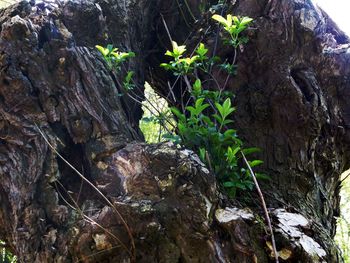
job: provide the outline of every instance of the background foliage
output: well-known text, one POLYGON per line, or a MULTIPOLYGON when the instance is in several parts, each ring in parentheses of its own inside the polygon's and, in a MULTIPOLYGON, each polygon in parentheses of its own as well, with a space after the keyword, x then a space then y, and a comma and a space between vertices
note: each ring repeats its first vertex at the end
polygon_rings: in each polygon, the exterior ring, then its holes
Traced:
POLYGON ((166 126, 168 130, 172 130, 172 125, 168 123, 163 123, 165 122, 165 118, 171 121, 175 127, 175 121, 172 116, 169 106, 166 100, 158 95, 146 81, 145 86, 145 98, 146 98, 143 102, 142 108, 144 113, 139 125, 147 143, 155 143, 165 141, 164 135, 169 132, 163 127, 166 126), (154 105, 156 109, 151 110, 154 105), (154 112, 156 110, 157 114, 154 112))
POLYGON ((350 263, 350 177, 345 178, 350 175, 350 170, 349 170, 343 174, 342 178, 346 180, 343 181, 341 192, 341 202, 340 206, 341 214, 340 218, 337 221, 337 233, 335 239, 337 243, 342 251, 345 263, 350 263))

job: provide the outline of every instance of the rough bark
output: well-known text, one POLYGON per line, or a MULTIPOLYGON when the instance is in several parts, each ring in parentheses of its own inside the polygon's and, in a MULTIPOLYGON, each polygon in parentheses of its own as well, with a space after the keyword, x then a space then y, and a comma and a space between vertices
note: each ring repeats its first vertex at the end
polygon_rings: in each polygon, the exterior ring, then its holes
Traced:
MULTIPOLYGON (((49 12, 24 2, 0 11, 0 212, 0 235, 22 262, 270 262, 271 252, 259 209, 254 210, 222 207, 214 178, 191 152, 177 149, 167 144, 147 145, 134 141, 140 138, 137 123, 140 116, 140 107, 120 97, 119 76, 112 74, 94 49, 95 45, 113 42, 116 46, 135 51, 140 56, 130 65, 136 72, 136 81, 143 84, 147 71, 161 92, 165 90, 158 84, 164 82, 164 73, 156 68, 168 40, 159 15, 163 14, 171 30, 178 40, 187 38, 187 32, 191 33, 188 43, 193 46, 201 39, 224 57, 232 58, 232 51, 216 41, 218 32, 207 14, 191 28, 186 25, 193 23, 188 10, 172 1, 100 1, 68 2, 49 12), (95 186, 90 185, 71 169, 45 141, 45 136, 59 153, 95 186), (107 197, 107 202, 97 190, 107 197)), ((235 124, 247 144, 263 148, 264 169, 273 179, 265 186, 276 232, 278 249, 288 262, 339 262, 338 252, 332 240, 335 229, 334 217, 339 213, 339 175, 349 166, 350 110, 347 98, 349 94, 348 39, 321 10, 315 9, 309 1, 247 1, 232 1, 223 11, 254 17, 256 30, 251 30, 249 43, 239 57, 239 73, 227 86, 236 93, 237 112, 235 124)), ((200 17, 197 1, 187 1, 195 16, 200 17)))
MULTIPOLYGON (((265 186, 268 196, 270 206, 291 207, 308 216, 316 222, 315 229, 323 239, 324 245, 334 257, 328 258, 329 262, 337 262, 336 250, 327 237, 335 234, 335 217, 339 215, 339 175, 349 168, 349 128, 348 107, 346 102, 349 88, 348 78, 349 74, 349 39, 323 11, 316 7, 309 1, 270 1, 238 1, 226 7, 224 12, 253 17, 256 24, 249 34, 250 42, 238 56, 238 73, 226 86, 236 94, 237 113, 235 115, 235 124, 240 136, 250 146, 257 146, 264 150, 260 157, 264 162, 264 169, 272 178, 271 182, 265 186)), ((212 23, 204 20, 186 44, 195 46, 200 40, 213 48, 210 50, 217 50, 216 54, 231 61, 234 53, 220 41, 216 42, 218 31, 203 33, 212 23)), ((225 77, 216 71, 216 79, 225 81, 225 77)), ((174 19, 169 18, 171 26, 174 19)))

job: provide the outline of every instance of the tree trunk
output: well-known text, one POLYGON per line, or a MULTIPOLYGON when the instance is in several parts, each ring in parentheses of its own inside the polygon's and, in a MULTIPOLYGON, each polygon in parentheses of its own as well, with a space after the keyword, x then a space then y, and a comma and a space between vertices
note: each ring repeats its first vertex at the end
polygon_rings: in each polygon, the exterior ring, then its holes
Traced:
MULTIPOLYGON (((141 106, 121 96, 120 77, 110 72, 94 45, 112 43, 116 46, 137 53, 137 58, 128 66, 136 72, 136 82, 142 86, 146 77, 161 92, 165 92, 166 75, 158 67, 169 40, 161 18, 162 14, 173 38, 179 42, 187 40, 188 47, 204 42, 221 57, 232 59, 232 50, 221 43, 218 30, 209 13, 202 14, 198 7, 202 0, 176 1, 146 0, 130 1, 97 0, 65 3, 55 7, 31 6, 25 1, 0 11, 0 199, 0 235, 21 262, 268 262, 273 260, 268 236, 260 219, 263 215, 258 208, 244 209, 223 205, 214 178, 193 153, 168 144, 144 145, 137 125, 141 115, 141 106)), ((270 0, 266 1, 231 1, 227 6, 216 6, 220 12, 254 17, 254 28, 249 32, 250 41, 238 58, 238 75, 228 83, 228 89, 236 94, 235 126, 248 146, 260 146, 265 172, 272 178, 263 186, 273 220, 280 258, 284 262, 341 262, 333 238, 335 231, 335 216, 339 215, 340 174, 349 167, 350 109, 346 96, 350 94, 349 73, 349 40, 324 13, 307 1, 270 0)), ((220 79, 221 72, 213 72, 220 79)), ((141 89, 137 95, 143 97, 141 89)))

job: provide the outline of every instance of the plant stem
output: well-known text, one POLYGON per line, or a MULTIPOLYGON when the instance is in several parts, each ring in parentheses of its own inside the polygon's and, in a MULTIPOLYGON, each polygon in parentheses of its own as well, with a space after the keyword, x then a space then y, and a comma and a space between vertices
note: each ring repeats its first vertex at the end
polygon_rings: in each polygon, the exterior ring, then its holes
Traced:
POLYGON ((208 152, 209 151, 205 151, 205 156, 206 160, 208 163, 209 168, 211 172, 214 172, 212 167, 210 158, 208 152))
MULTIPOLYGON (((230 74, 228 74, 226 78, 225 82, 222 89, 220 89, 220 93, 221 95, 221 91, 224 90, 225 90, 227 84, 230 78, 230 74)), ((237 48, 235 48, 234 51, 234 58, 232 63, 231 66, 235 66, 234 65, 236 61, 237 55, 237 48)))
MULTIPOLYGON (((220 26, 218 23, 217 30, 215 38, 215 42, 213 51, 212 56, 212 60, 215 57, 217 50, 218 41, 219 39, 220 26)), ((223 16, 224 10, 224 8, 222 8, 220 15, 223 16)), ((211 73, 213 66, 212 64, 209 69, 209 73, 211 73)), ((226 4, 226 0, 221 4, 225 5, 226 4)))
POLYGON ((170 42, 172 42, 173 41, 169 30, 167 26, 166 22, 163 16, 163 14, 161 14, 162 21, 163 23, 169 38, 170 42))
POLYGON ((187 75, 185 75, 183 76, 187 87, 189 93, 193 92, 192 91, 192 88, 187 75))
POLYGON ((276 263, 279 263, 278 254, 277 250, 274 236, 271 222, 265 201, 265 200, 259 185, 254 172, 253 172, 252 168, 246 158, 243 152, 241 151, 244 161, 248 168, 253 179, 254 183, 256 187, 262 204, 265 214, 266 219, 271 235, 272 244, 275 260, 276 263))
POLYGON ((195 16, 194 16, 192 11, 187 1, 188 0, 184 0, 186 6, 190 15, 195 22, 196 20, 195 16))

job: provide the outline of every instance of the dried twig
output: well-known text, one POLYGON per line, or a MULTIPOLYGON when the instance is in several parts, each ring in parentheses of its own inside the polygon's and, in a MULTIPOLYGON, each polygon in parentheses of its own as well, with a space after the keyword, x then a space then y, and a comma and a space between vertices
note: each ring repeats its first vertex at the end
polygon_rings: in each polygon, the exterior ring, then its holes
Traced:
POLYGON ((117 209, 107 197, 90 181, 83 175, 71 164, 57 151, 55 147, 51 144, 46 136, 36 123, 35 124, 35 125, 40 134, 43 138, 44 140, 51 149, 59 158, 63 161, 77 174, 81 177, 81 179, 90 185, 106 202, 115 212, 117 214, 126 230, 130 239, 132 249, 128 251, 132 259, 132 262, 135 262, 136 258, 135 257, 135 243, 130 229, 128 225, 123 217, 117 209))
POLYGON ((276 246, 276 244, 274 236, 271 222, 265 201, 265 200, 259 185, 254 172, 253 172, 252 168, 246 158, 243 152, 241 150, 241 153, 243 157, 243 159, 248 168, 253 179, 254 183, 256 187, 262 204, 265 214, 266 219, 271 235, 272 244, 275 260, 276 263, 279 263, 278 254, 276 246))
POLYGON ((169 30, 165 20, 162 14, 161 15, 162 21, 165 28, 170 41, 171 42, 174 40, 172 38, 169 30))

